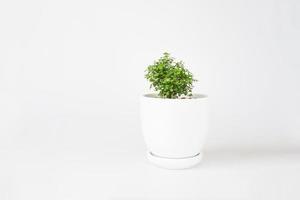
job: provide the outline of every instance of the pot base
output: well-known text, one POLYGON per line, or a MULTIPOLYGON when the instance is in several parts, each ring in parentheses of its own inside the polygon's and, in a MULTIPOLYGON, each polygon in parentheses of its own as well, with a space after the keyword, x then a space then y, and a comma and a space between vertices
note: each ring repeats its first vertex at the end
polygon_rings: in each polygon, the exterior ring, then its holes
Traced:
POLYGON ((172 158, 164 157, 156 155, 151 152, 148 152, 147 155, 148 160, 152 163, 159 167, 165 168, 168 169, 183 169, 190 168, 198 164, 202 159, 202 153, 199 153, 194 156, 181 158, 172 158))

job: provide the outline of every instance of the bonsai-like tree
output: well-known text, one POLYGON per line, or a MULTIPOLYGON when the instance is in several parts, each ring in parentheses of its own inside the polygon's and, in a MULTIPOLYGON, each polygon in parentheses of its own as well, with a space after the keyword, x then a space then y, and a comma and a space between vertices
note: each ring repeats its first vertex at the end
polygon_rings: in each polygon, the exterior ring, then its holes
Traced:
POLYGON ((193 81, 197 81, 193 77, 192 73, 187 70, 184 65, 182 61, 177 62, 171 57, 169 53, 165 52, 161 58, 154 62, 154 64, 147 67, 146 72, 145 78, 150 82, 150 88, 154 88, 155 91, 157 91, 159 96, 163 98, 169 98, 173 99, 178 98, 187 98, 192 96, 193 81))

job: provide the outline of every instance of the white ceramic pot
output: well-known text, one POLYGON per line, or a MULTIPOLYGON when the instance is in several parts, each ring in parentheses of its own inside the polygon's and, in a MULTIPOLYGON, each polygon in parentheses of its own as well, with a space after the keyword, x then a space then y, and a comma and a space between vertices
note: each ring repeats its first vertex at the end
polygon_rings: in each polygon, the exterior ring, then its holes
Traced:
POLYGON ((148 94, 141 97, 141 113, 142 129, 148 152, 147 151, 148 159, 153 163, 164 168, 175 169, 179 169, 192 167, 200 162, 202 157, 202 150, 207 132, 207 123, 208 99, 206 95, 195 94, 192 99, 168 99, 160 98, 153 94, 148 94))

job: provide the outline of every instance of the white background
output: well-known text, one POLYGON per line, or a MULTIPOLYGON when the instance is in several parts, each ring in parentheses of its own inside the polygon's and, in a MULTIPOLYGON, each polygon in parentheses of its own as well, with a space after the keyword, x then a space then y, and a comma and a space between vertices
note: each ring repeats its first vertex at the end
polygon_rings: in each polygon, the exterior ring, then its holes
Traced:
POLYGON ((175 199, 196 199, 200 197, 222 199, 297 199, 297 186, 300 175, 300 103, 300 2, 295 0, 208 1, 140 1, 136 0, 120 1, 91 1, 1 0, 0 8, 0 199, 175 199), (202 165, 193 170, 176 172, 157 169, 147 164, 144 155, 145 149, 139 123, 139 96, 149 88, 144 78, 144 69, 166 51, 170 52, 172 56, 184 61, 199 81, 195 84, 195 92, 208 94, 210 101, 210 129, 206 147, 207 154, 202 165))

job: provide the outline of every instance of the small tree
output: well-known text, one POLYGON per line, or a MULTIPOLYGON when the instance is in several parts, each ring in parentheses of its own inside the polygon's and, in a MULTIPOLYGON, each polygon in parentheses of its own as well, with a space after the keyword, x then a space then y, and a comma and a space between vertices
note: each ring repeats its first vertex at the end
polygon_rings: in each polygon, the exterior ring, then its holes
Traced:
POLYGON ((171 99, 180 98, 184 98, 188 96, 192 96, 193 81, 197 81, 193 77, 192 73, 187 70, 184 65, 182 61, 177 62, 171 57, 169 53, 165 52, 161 58, 154 62, 154 64, 147 67, 146 72, 145 78, 150 82, 150 88, 154 88, 155 91, 157 91, 159 96, 163 98, 173 98, 171 99))

